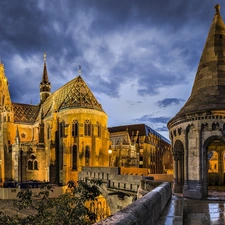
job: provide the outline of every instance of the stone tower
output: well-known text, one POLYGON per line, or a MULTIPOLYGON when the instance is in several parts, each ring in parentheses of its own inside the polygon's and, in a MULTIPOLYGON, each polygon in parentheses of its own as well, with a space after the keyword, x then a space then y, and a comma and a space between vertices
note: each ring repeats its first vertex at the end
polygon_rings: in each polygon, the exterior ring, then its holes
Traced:
POLYGON ((46 62, 46 53, 44 53, 44 66, 42 80, 40 83, 40 103, 43 103, 48 97, 51 93, 51 84, 48 79, 47 67, 46 62))
POLYGON ((225 26, 222 18, 220 14, 220 5, 215 5, 216 10, 201 57, 194 82, 191 94, 188 100, 178 113, 168 122, 168 126, 170 133, 170 138, 172 143, 174 162, 174 192, 183 192, 184 197, 190 198, 201 199, 208 195, 208 186, 225 185, 225 96, 225 26))

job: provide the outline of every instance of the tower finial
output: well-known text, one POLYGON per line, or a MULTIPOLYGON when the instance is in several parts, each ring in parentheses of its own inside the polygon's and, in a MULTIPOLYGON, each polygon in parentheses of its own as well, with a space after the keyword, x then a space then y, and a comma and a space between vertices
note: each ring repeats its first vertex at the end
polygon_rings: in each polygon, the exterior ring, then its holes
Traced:
POLYGON ((44 63, 46 63, 46 52, 44 52, 44 63))
POLYGON ((214 8, 216 9, 216 13, 217 15, 220 11, 220 5, 218 4, 216 4, 214 8))
POLYGON ((79 65, 78 68, 79 68, 78 71, 78 75, 81 76, 81 65, 79 65))

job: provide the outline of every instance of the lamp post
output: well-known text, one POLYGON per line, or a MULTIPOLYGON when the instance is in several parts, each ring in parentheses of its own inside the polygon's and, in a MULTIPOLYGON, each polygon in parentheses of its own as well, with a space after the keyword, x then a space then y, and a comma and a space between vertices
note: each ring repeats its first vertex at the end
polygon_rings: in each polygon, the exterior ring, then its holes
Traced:
POLYGON ((109 167, 111 167, 111 159, 112 153, 112 149, 108 149, 109 159, 109 167))

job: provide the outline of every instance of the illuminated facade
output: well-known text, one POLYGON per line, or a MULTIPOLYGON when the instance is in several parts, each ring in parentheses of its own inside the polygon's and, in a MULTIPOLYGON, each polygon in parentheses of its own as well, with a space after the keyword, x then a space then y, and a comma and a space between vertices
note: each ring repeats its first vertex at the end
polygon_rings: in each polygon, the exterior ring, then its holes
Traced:
POLYGON ((111 146, 112 151, 110 161, 111 166, 125 167, 129 167, 148 168, 148 174, 154 174, 171 173, 173 169, 173 160, 171 148, 170 141, 145 124, 134 124, 132 125, 121 126, 115 127, 109 127, 111 146))
POLYGON ((40 85, 40 103, 37 105, 32 105, 16 103, 11 102, 7 78, 4 71, 4 66, 0 61, 0 178, 2 182, 12 180, 17 181, 36 180, 47 181, 58 184, 66 184, 69 179, 78 180, 78 172, 82 166, 108 166, 108 157, 109 135, 107 128, 107 116, 102 107, 84 81, 81 76, 81 68, 79 68, 78 76, 53 93, 51 93, 51 85, 48 78, 46 59, 46 54, 44 57, 44 66, 42 79, 40 85))

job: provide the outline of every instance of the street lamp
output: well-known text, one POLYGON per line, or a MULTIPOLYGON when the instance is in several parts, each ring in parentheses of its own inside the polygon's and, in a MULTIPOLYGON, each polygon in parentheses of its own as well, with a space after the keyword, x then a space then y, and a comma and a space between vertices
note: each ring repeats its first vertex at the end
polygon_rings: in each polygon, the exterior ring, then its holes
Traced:
POLYGON ((109 168, 111 165, 111 159, 112 153, 112 149, 108 149, 109 159, 109 168))

